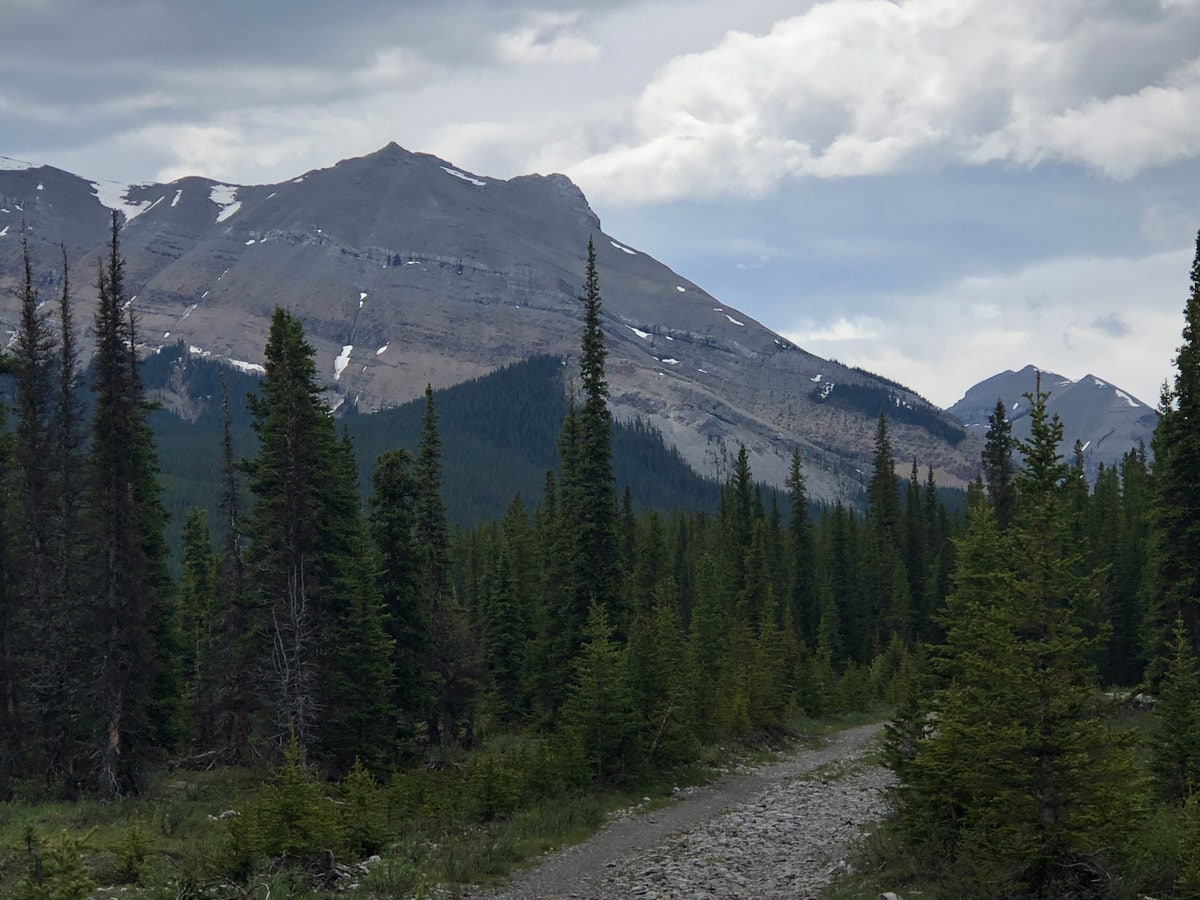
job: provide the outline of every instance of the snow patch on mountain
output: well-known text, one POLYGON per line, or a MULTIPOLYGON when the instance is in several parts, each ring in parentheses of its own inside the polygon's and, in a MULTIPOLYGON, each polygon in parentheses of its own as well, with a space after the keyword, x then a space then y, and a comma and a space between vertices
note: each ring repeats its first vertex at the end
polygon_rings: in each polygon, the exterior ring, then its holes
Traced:
POLYGON ((249 362, 231 358, 227 358, 228 364, 234 368, 245 373, 255 375, 265 375, 265 367, 259 364, 249 362))
POLYGON ((1136 401, 1128 394, 1118 389, 1114 388, 1114 392, 1118 398, 1125 400, 1130 407, 1134 408, 1138 408, 1142 405, 1136 401))
POLYGON ((448 174, 458 179, 476 186, 485 186, 486 182, 476 178, 465 172, 446 166, 439 167, 448 174))
POLYGON ((216 219, 216 223, 222 223, 238 212, 241 207, 241 202, 235 198, 239 187, 231 185, 214 184, 210 192, 210 200, 221 208, 216 219))
POLYGON ((130 201, 126 195, 136 185, 124 184, 108 181, 92 181, 92 188, 99 202, 108 209, 118 211, 124 214, 127 223, 154 205, 151 201, 130 201))
POLYGON ((647 332, 638 329, 632 326, 627 325, 626 327, 633 331, 636 335, 645 340, 649 340, 651 338, 651 334, 647 332))
POLYGON ((637 252, 615 241, 610 240, 610 244, 615 248, 629 255, 637 255, 637 252))
POLYGON ((351 353, 353 349, 353 345, 344 345, 340 354, 335 358, 334 365, 334 376, 335 380, 339 380, 341 375, 349 362, 351 353))
POLYGON ((26 161, 0 156, 0 171, 21 171, 35 168, 34 164, 26 161))

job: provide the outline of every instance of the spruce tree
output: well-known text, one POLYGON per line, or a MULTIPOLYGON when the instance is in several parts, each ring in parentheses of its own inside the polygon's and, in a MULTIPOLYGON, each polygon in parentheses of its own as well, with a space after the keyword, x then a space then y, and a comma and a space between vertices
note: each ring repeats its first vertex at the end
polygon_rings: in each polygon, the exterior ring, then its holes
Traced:
POLYGON ((1196 792, 1200 784, 1200 679, 1196 672, 1197 661, 1192 654, 1181 620, 1177 620, 1169 655, 1166 660, 1160 689, 1153 711, 1153 727, 1150 740, 1152 770, 1160 795, 1177 804, 1196 792))
POLYGON ((89 561, 89 628, 96 671, 91 687, 91 709, 94 715, 92 740, 97 790, 103 798, 119 796, 138 789, 153 758, 177 738, 178 684, 172 657, 176 636, 170 579, 166 569, 167 550, 162 534, 166 514, 160 502, 155 445, 146 420, 146 403, 137 368, 133 317, 124 315, 128 306, 117 216, 113 213, 107 261, 102 265, 98 283, 99 303, 96 315, 95 400, 84 509, 89 561))
POLYGON ((993 507, 998 527, 1002 530, 1007 529, 1015 514, 1017 498, 1015 478, 1016 474, 1012 456, 1016 443, 1011 433, 1011 427, 1003 400, 998 398, 994 411, 988 416, 989 427, 985 435, 985 444, 982 454, 983 472, 989 498, 993 507))
POLYGON ((1022 445, 1026 465, 1019 478, 1021 507, 1007 535, 998 532, 987 504, 975 507, 961 550, 955 591, 947 601, 946 642, 940 652, 943 687, 932 699, 937 729, 908 753, 892 756, 900 778, 900 816, 911 841, 935 857, 951 859, 959 872, 983 888, 1042 897, 1063 896, 1095 889, 1104 879, 1105 854, 1122 838, 1138 813, 1138 783, 1127 737, 1101 719, 1094 674, 1089 663, 1094 643, 1078 628, 1076 610, 1092 603, 1093 579, 1079 573, 1078 558, 1070 542, 1065 481, 1070 471, 1057 453, 1062 424, 1047 415, 1041 385, 1031 396, 1031 439, 1022 445))
POLYGON ((625 776, 633 732, 633 711, 630 705, 625 654, 613 638, 613 629, 603 608, 594 602, 589 611, 581 651, 574 662, 572 679, 561 717, 561 731, 567 756, 579 780, 601 782, 618 780, 625 776))
POLYGON ((26 632, 30 649, 36 654, 27 677, 34 696, 26 699, 40 712, 56 701, 50 694, 56 686, 50 673, 56 664, 44 654, 54 652, 53 639, 41 626, 50 611, 53 577, 56 512, 52 486, 55 347, 50 325, 41 309, 33 278, 27 238, 22 235, 22 280, 20 317, 13 345, 12 362, 17 421, 15 433, 16 465, 19 471, 17 494, 19 498, 19 547, 14 548, 20 559, 18 580, 21 606, 28 621, 26 632))
POLYGON ((475 708, 482 690, 484 672, 480 647, 448 578, 449 558, 449 528, 445 504, 441 494, 442 480, 441 445, 432 390, 427 384, 425 395, 426 401, 418 447, 415 489, 415 527, 422 585, 430 623, 428 653, 423 661, 432 685, 431 705, 427 712, 428 737, 431 743, 452 745, 461 739, 471 741, 475 708))
POLYGON ((61 286, 58 298, 59 326, 55 392, 52 413, 52 441, 49 479, 55 527, 51 533, 50 603, 46 615, 39 620, 41 635, 36 639, 47 667, 44 671, 42 721, 48 775, 62 784, 65 795, 73 798, 80 788, 76 765, 83 717, 80 713, 87 703, 87 679, 85 633, 88 616, 85 608, 84 571, 85 542, 81 541, 84 486, 84 408, 66 246, 61 248, 61 286))
POLYGON ((415 531, 417 487, 413 457, 406 450, 396 449, 383 453, 376 462, 372 477, 370 529, 378 554, 377 578, 385 613, 386 628, 392 641, 396 691, 394 701, 401 725, 399 735, 403 739, 412 739, 418 723, 424 722, 432 706, 432 687, 423 664, 429 653, 431 623, 429 605, 423 584, 415 531))
POLYGON ((220 651, 223 641, 220 632, 217 568, 217 557, 213 550, 206 512, 196 507, 190 507, 183 526, 181 571, 179 583, 179 608, 182 637, 180 658, 189 725, 193 743, 198 749, 207 751, 219 737, 220 651))
POLYGON ((1156 648, 1165 645, 1170 624, 1181 618, 1193 657, 1200 658, 1200 235, 1198 231, 1189 295, 1185 304, 1183 339, 1175 360, 1176 371, 1172 385, 1164 384, 1159 410, 1160 416, 1152 444, 1153 451, 1152 480, 1155 499, 1152 509, 1144 595, 1155 615, 1157 625, 1156 648))
POLYGON ((9 367, 12 373, 17 422, 10 448, 17 477, 11 487, 15 492, 17 518, 11 546, 7 548, 6 591, 12 594, 12 633, 7 636, 12 670, 19 673, 20 694, 15 683, 9 686, 12 719, 4 721, 10 744, 4 752, 12 767, 22 766, 22 735, 27 742, 31 731, 42 732, 43 718, 56 705, 54 673, 57 663, 49 654, 54 651, 54 639, 45 626, 52 613, 50 607, 53 557, 54 497, 51 491, 53 384, 53 339, 45 316, 40 310, 26 235, 21 238, 22 270, 20 316, 9 367))
POLYGON ((634 760, 643 774, 650 775, 665 768, 686 761, 695 751, 694 722, 686 675, 681 626, 668 585, 662 584, 652 599, 652 605, 640 612, 633 622, 626 656, 627 678, 633 730, 634 760))
POLYGON ((582 638, 580 630, 587 617, 589 604, 593 601, 604 607, 614 628, 621 626, 618 598, 619 553, 616 524, 617 506, 611 456, 611 414, 607 405, 609 393, 605 372, 606 349, 601 320, 601 301, 593 241, 589 239, 583 296, 584 324, 580 350, 581 405, 564 425, 565 448, 570 457, 564 459, 563 525, 569 541, 564 601, 569 608, 567 644, 572 654, 582 638))
POLYGON ((446 590, 449 546, 447 513, 442 495, 441 442, 437 426, 437 417, 432 388, 428 383, 425 390, 425 406, 422 418, 416 465, 416 488, 415 509, 418 546, 422 561, 421 575, 426 595, 432 602, 446 590))
MULTIPOLYGON (((13 779, 24 772, 22 737, 23 731, 21 697, 25 671, 24 661, 20 657, 20 603, 17 585, 13 539, 9 528, 14 464, 12 442, 6 426, 7 406, 0 400, 0 690, 3 694, 0 698, 0 801, 10 800, 13 779)), ((0 356, 0 363, 7 363, 6 359, 0 356)))
POLYGON ((218 641, 213 661, 220 682, 216 689, 217 719, 211 740, 214 747, 221 749, 225 758, 233 762, 243 760, 251 750, 253 721, 261 706, 259 692, 259 667, 265 632, 264 616, 248 586, 245 556, 245 541, 241 486, 234 447, 228 389, 223 375, 221 381, 222 413, 222 489, 219 507, 222 525, 218 563, 218 606, 214 618, 214 631, 218 641))
POLYGON ((896 565, 900 559, 901 537, 901 520, 894 461, 886 416, 881 413, 877 428, 872 473, 867 492, 868 506, 867 518, 870 556, 866 585, 869 607, 871 639, 884 639, 884 625, 892 614, 889 608, 896 565))
POLYGON ((692 687, 691 703, 700 726, 707 736, 713 737, 719 704, 717 689, 724 661, 729 632, 731 616, 725 584, 716 555, 706 551, 696 564, 696 598, 692 612, 686 662, 689 683, 692 687))
POLYGON ((790 593, 791 614, 799 637, 812 647, 816 644, 820 613, 816 577, 812 531, 808 509, 808 499, 799 448, 793 450, 787 482, 790 513, 788 521, 790 593))
POLYGON ((395 731, 394 645, 385 629, 385 614, 376 577, 378 566, 361 511, 356 478, 357 466, 350 437, 345 432, 335 451, 331 482, 325 488, 331 522, 330 534, 338 541, 328 565, 329 593, 336 601, 331 607, 323 641, 329 649, 323 667, 322 702, 327 711, 323 716, 317 746, 329 766, 338 773, 348 773, 358 760, 369 768, 380 769, 391 760, 395 731))
POLYGON ((1148 523, 1150 512, 1151 487, 1145 450, 1144 446, 1128 451, 1122 459, 1119 471, 1120 487, 1118 545, 1112 560, 1110 613, 1112 625, 1106 670, 1115 683, 1130 686, 1137 684, 1142 680, 1147 662, 1145 639, 1147 613, 1140 596, 1146 562, 1148 523))
POLYGON ((323 657, 329 650, 326 632, 340 600, 331 595, 331 553, 345 538, 331 533, 335 524, 326 490, 337 483, 337 448, 332 419, 320 396, 313 349, 304 336, 300 321, 284 309, 275 308, 265 349, 265 371, 260 396, 247 398, 253 427, 259 443, 257 456, 245 464, 254 505, 245 529, 250 539, 246 557, 249 585, 258 619, 253 631, 262 636, 258 654, 270 676, 261 689, 274 710, 273 737, 280 747, 293 738, 304 752, 312 748, 320 730, 324 687, 323 657))

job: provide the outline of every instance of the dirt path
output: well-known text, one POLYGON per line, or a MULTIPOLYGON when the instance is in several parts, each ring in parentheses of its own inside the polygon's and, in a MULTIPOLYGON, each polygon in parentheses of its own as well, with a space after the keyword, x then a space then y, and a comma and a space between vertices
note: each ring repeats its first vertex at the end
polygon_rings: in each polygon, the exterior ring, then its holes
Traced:
POLYGON ((602 898, 633 896, 647 898, 802 898, 812 896, 836 874, 864 824, 885 815, 883 792, 891 777, 882 767, 862 765, 868 742, 883 726, 869 725, 834 733, 816 748, 799 750, 772 764, 736 771, 700 788, 670 806, 647 813, 618 815, 587 841, 554 854, 498 891, 473 891, 469 896, 480 898, 602 898))

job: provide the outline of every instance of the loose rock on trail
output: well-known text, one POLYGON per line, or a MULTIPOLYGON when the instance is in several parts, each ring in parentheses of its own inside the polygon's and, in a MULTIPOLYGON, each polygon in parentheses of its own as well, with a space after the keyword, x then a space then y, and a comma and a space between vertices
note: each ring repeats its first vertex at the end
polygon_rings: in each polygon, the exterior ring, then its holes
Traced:
POLYGON ((870 741, 883 727, 876 724, 849 729, 827 736, 819 747, 794 751, 775 763, 736 771, 688 792, 676 803, 650 812, 618 814, 590 839, 556 853, 497 890, 472 890, 467 896, 500 900, 520 898, 690 898, 812 898, 843 869, 845 858, 860 837, 863 826, 887 814, 884 790, 893 778, 884 767, 864 764, 870 741))

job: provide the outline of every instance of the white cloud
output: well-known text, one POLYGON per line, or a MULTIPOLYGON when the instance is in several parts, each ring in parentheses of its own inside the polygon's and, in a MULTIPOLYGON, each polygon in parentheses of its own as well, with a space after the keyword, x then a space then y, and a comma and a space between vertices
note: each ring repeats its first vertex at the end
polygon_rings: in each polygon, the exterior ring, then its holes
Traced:
POLYGON ((1076 378, 1092 372, 1109 380, 1153 406, 1163 380, 1169 376, 1180 337, 1191 251, 1182 249, 1135 259, 1089 258, 1055 260, 1003 275, 966 278, 930 294, 862 298, 839 304, 860 309, 821 321, 799 321, 784 335, 808 351, 882 373, 914 388, 940 406, 953 405, 968 387, 996 373, 1033 364, 1076 378))
POLYGON ((544 63, 565 64, 592 61, 600 55, 600 48, 590 40, 574 32, 581 17, 578 13, 545 12, 534 15, 525 25, 496 37, 493 44, 496 54, 501 61, 524 64, 540 64, 544 63))
POLYGON ((1162 248, 1181 248, 1191 245, 1200 226, 1200 219, 1196 211, 1186 211, 1175 202, 1153 203, 1144 210, 1140 223, 1140 232, 1149 243, 1162 248))
POLYGON ((906 0, 832 0, 778 23, 766 34, 730 33, 710 50, 678 56, 661 68, 636 98, 620 140, 570 164, 567 172, 608 199, 633 203, 700 195, 762 195, 787 176, 838 177, 875 175, 948 161, 1036 163, 1049 158, 1085 165, 1109 177, 1127 178, 1146 168, 1200 155, 1200 8, 1175 3, 1140 21, 1082 0, 1046 4, 1041 0, 906 0))
POLYGON ((801 330, 795 331, 788 334, 789 339, 806 349, 816 345, 846 345, 877 341, 887 333, 887 324, 881 319, 870 316, 857 316, 853 318, 838 318, 830 322, 821 324, 811 323, 801 330))

